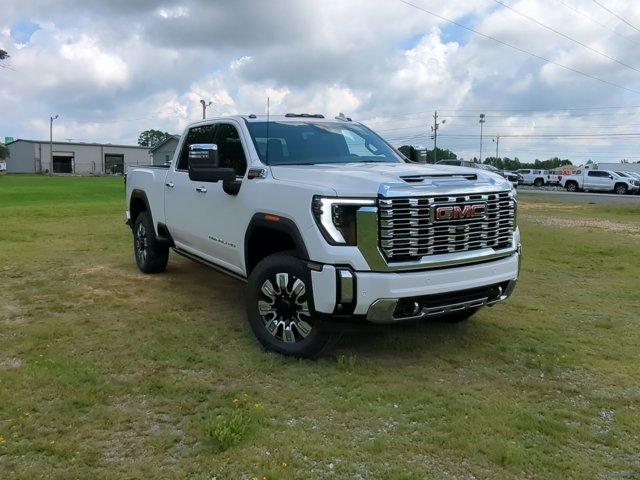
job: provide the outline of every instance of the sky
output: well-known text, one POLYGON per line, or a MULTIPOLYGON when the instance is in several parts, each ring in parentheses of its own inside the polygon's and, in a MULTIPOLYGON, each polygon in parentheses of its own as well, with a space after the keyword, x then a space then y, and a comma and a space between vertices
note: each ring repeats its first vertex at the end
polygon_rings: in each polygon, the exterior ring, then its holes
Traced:
POLYGON ((480 156, 480 113, 484 113, 482 156, 495 155, 498 136, 499 155, 529 161, 559 156, 580 164, 588 161, 640 161, 640 2, 622 0, 408 0, 355 0, 183 1, 117 0, 90 3, 84 0, 2 0, 0 20, 0 47, 12 55, 0 67, 0 137, 49 139, 49 115, 60 115, 54 124, 54 139, 135 144, 140 131, 152 128, 175 133, 201 117, 200 99, 213 102, 207 115, 264 114, 269 97, 272 113, 305 112, 334 116, 341 112, 371 127, 395 145, 433 146, 430 129, 435 109, 439 115, 438 145, 468 159, 480 156))

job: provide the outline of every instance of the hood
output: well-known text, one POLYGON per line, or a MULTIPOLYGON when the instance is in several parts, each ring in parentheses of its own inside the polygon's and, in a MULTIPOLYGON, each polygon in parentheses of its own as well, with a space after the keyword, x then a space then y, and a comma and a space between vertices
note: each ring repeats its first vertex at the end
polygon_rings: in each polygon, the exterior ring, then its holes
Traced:
POLYGON ((278 180, 333 188, 338 196, 355 196, 374 197, 379 195, 390 196, 422 195, 446 193, 486 192, 511 189, 510 183, 500 175, 479 169, 440 165, 429 165, 402 163, 350 163, 346 164, 290 165, 270 166, 274 178, 278 180))

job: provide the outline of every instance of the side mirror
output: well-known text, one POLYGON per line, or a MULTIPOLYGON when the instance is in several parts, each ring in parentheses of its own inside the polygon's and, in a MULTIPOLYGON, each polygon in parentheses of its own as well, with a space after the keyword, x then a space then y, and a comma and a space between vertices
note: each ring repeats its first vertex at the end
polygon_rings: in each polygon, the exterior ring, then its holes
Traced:
POLYGON ((188 172, 190 180, 194 181, 211 182, 235 180, 235 170, 231 168, 220 168, 217 146, 216 144, 193 144, 189 146, 189 165, 188 172))

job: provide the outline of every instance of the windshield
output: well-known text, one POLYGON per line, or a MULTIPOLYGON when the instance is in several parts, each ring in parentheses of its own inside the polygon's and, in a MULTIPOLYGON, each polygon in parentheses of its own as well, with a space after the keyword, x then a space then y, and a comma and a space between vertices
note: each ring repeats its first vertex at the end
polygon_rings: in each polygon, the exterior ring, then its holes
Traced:
POLYGON ((629 175, 625 174, 627 173, 621 172, 614 172, 618 175, 622 177, 629 177, 629 175))
POLYGON ((267 135, 267 122, 247 122, 247 126, 258 154, 262 162, 269 165, 281 165, 335 163, 372 162, 401 163, 401 158, 384 140, 362 125, 343 122, 328 122, 298 121, 292 122, 274 121, 268 123, 268 139, 267 135))

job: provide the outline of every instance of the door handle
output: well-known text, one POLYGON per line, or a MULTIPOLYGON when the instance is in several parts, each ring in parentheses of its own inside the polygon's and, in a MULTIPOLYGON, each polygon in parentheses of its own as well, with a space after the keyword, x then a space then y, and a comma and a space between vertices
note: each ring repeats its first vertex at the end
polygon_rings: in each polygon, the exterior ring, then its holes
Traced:
POLYGON ((166 185, 165 186, 169 188, 174 188, 174 186, 175 186, 173 182, 168 182, 164 184, 166 185))
POLYGON ((196 191, 200 192, 201 193, 206 193, 207 191, 208 190, 204 187, 202 186, 200 187, 196 187, 196 191))

